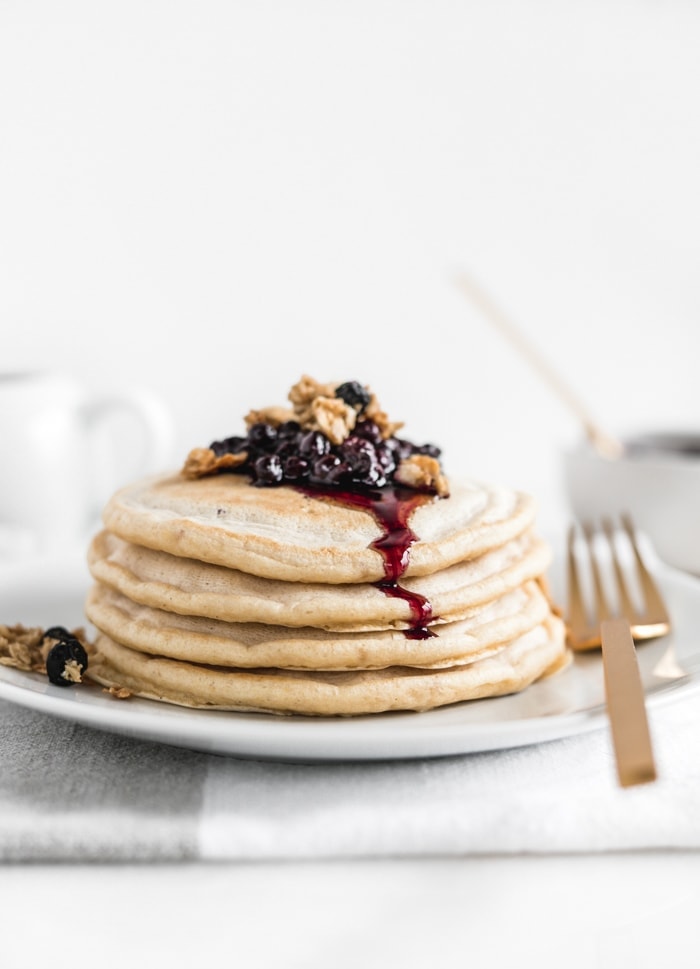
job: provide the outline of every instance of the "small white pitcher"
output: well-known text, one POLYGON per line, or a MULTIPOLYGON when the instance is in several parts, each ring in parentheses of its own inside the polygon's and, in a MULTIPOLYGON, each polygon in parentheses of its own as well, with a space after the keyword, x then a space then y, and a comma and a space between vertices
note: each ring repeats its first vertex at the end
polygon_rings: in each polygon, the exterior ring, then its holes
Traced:
POLYGON ((0 373, 0 557, 50 552, 81 543, 98 520, 99 507, 113 487, 139 474, 159 470, 169 462, 174 433, 172 420, 164 404, 150 393, 128 391, 101 397, 87 393, 72 377, 58 373, 37 372, 31 373, 0 373), (126 445, 122 439, 126 427, 128 439, 126 445))

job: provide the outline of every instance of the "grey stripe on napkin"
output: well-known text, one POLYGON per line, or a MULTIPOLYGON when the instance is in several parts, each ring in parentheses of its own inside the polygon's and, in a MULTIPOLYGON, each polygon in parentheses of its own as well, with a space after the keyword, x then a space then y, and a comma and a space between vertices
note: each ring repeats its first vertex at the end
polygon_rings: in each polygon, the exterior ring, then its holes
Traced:
POLYGON ((180 860, 195 857, 203 782, 207 768, 207 758, 193 752, 109 734, 0 702, 0 860, 180 860))

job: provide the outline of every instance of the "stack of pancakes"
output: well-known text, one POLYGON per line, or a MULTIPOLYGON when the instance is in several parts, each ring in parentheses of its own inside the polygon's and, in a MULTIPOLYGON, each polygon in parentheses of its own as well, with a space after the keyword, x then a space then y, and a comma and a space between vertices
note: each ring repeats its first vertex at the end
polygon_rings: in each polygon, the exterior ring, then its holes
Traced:
POLYGON ((545 593, 543 576, 551 561, 548 547, 534 534, 534 502, 521 493, 468 481, 451 481, 450 498, 427 496, 416 502, 409 519, 412 542, 398 588, 387 589, 385 562, 372 543, 382 538, 383 527, 371 512, 322 493, 315 495, 295 487, 255 488, 241 475, 223 474, 192 480, 176 473, 137 482, 116 493, 103 512, 104 529, 91 543, 88 562, 95 581, 85 609, 98 634, 90 662, 90 676, 102 684, 147 697, 193 707, 314 715, 359 715, 394 710, 423 710, 460 701, 515 692, 566 663, 564 628, 545 593), (418 630, 411 597, 428 602, 429 627, 418 630))

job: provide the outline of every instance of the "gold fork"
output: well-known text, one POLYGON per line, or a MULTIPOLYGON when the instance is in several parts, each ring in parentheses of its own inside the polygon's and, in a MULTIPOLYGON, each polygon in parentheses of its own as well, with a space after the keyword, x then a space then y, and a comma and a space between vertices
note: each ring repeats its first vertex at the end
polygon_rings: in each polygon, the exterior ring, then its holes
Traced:
POLYGON ((634 642, 664 635, 671 630, 670 619, 661 594, 641 555, 632 521, 626 514, 620 518, 629 543, 640 596, 637 604, 630 590, 615 538, 615 530, 609 518, 602 522, 602 532, 586 522, 582 527, 592 586, 593 617, 586 610, 577 546, 577 530, 574 525, 569 530, 567 555, 569 606, 567 621, 569 646, 578 652, 602 646, 606 698, 619 780, 623 787, 652 781, 657 778, 641 681, 634 642), (612 567, 613 592, 606 594, 606 583, 597 546, 599 537, 606 541, 612 567))

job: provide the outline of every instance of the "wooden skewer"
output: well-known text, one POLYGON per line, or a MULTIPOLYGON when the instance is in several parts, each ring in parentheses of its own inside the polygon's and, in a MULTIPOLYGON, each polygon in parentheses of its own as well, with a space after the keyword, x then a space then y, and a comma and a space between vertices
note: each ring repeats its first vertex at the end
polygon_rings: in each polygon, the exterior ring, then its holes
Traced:
POLYGON ((571 390, 569 386, 550 365, 484 290, 472 277, 462 271, 456 276, 455 281, 461 291, 520 353, 540 376, 575 415, 582 424, 587 436, 596 450, 604 457, 613 459, 620 457, 624 449, 622 443, 600 428, 581 401, 571 390))

